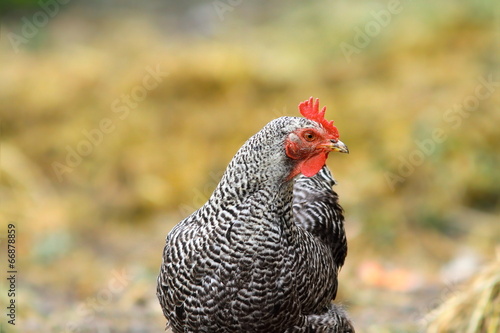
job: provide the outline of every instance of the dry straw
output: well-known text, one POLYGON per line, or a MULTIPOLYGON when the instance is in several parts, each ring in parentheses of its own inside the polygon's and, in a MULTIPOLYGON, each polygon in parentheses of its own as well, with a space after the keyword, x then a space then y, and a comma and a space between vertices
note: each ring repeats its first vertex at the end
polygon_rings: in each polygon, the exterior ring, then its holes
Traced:
POLYGON ((429 324, 427 328, 428 333, 458 332, 463 333, 495 333, 500 332, 500 246, 497 250, 497 256, 496 260, 481 269, 469 283, 427 316, 426 320, 429 324))

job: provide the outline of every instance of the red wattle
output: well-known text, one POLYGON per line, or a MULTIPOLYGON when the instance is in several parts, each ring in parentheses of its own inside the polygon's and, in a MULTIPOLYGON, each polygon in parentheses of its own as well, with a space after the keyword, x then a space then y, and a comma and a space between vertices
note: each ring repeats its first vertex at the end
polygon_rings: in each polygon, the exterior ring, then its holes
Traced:
POLYGON ((307 177, 311 177, 317 174, 325 164, 327 157, 327 153, 320 153, 309 158, 302 163, 301 168, 301 173, 307 177))

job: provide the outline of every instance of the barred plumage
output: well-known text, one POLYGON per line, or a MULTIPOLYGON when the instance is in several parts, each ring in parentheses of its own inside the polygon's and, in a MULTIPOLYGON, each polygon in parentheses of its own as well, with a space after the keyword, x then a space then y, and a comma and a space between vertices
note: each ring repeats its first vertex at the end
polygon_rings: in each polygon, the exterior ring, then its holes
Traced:
POLYGON ((338 195, 332 188, 336 183, 328 167, 324 166, 316 175, 312 177, 298 176, 294 185, 293 200, 293 208, 295 223, 311 233, 330 248, 337 271, 343 266, 347 252, 347 242, 344 227, 344 221, 343 210, 338 201, 338 195))
MULTIPOLYGON (((342 211, 331 188, 333 181, 326 166, 313 178, 298 176, 294 185, 293 177, 302 160, 292 158, 294 153, 284 149, 289 140, 299 142, 296 137, 304 128, 321 134, 325 131, 321 124, 304 118, 283 117, 272 121, 243 145, 229 164, 219 184, 205 205, 177 225, 167 236, 157 291, 164 314, 174 332, 355 332, 343 310, 331 303, 337 291, 337 273, 345 258, 346 250, 342 211)), ((317 156, 315 151, 306 156, 317 156)), ((331 139, 330 146, 338 141, 331 139)))

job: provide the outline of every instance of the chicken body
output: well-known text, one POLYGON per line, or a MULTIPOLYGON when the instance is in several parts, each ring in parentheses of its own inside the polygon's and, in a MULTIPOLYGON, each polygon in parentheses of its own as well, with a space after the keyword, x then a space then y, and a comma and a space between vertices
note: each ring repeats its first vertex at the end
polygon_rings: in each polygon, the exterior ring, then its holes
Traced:
POLYGON ((292 176, 298 162, 288 157, 284 147, 291 133, 300 129, 322 127, 317 123, 306 118, 282 117, 271 122, 242 146, 230 163, 219 184, 207 203, 172 229, 166 240, 157 292, 164 313, 173 332, 355 332, 342 309, 331 303, 337 292, 337 274, 344 261, 347 249, 345 240, 342 211, 331 188, 333 181, 326 167, 312 178, 298 176, 296 182, 292 176))

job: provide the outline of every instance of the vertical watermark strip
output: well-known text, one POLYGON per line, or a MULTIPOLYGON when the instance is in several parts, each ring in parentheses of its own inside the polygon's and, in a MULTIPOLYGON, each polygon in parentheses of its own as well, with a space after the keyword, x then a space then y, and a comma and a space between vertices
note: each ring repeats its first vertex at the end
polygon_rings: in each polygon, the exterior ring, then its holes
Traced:
POLYGON ((14 222, 7 223, 5 231, 0 238, 1 253, 0 257, 2 270, 2 285, 6 285, 0 292, 2 293, 1 297, 7 300, 6 301, 5 306, 2 306, 0 325, 1 332, 5 331, 4 326, 16 326, 17 310, 18 306, 17 301, 17 276, 18 272, 17 257, 17 227, 14 222))

